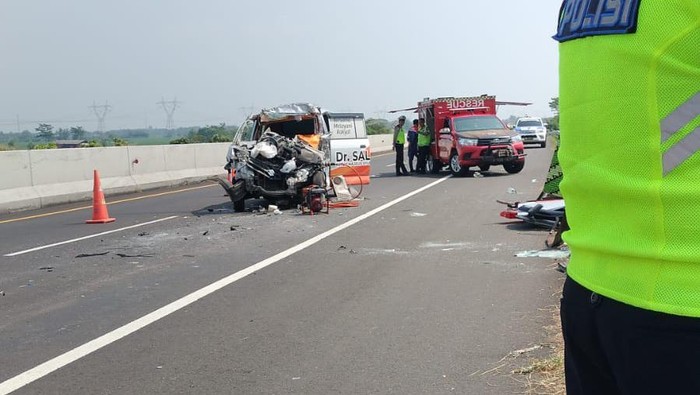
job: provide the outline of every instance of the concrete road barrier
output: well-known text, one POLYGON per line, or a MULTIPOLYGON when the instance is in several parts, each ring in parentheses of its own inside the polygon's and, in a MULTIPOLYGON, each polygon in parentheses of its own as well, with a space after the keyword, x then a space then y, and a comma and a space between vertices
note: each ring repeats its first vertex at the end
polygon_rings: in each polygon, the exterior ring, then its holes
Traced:
POLYGON ((0 152, 0 213, 39 208, 54 204, 88 200, 92 198, 93 170, 99 170, 102 187, 106 195, 132 192, 199 181, 226 173, 223 168, 228 143, 178 145, 83 148, 0 152))
MULTIPOLYGON (((105 195, 133 192, 200 181, 225 174, 223 167, 229 143, 110 147, 11 151, 0 151, 0 213, 39 208, 54 204, 86 201, 92 199, 93 169, 98 170, 105 195)), ((374 135, 369 137, 372 152, 377 153, 391 150, 391 135, 374 135)))

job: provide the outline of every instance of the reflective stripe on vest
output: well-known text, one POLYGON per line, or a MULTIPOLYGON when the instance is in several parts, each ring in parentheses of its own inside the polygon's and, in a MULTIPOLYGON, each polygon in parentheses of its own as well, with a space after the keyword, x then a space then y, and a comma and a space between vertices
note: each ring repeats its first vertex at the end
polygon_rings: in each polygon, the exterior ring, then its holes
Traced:
MULTIPOLYGON (((661 123, 661 142, 663 143, 689 123, 694 119, 700 115, 700 91, 663 119, 661 123)), ((663 153, 663 174, 665 176, 676 168, 690 157, 700 150, 700 127, 698 127, 680 141, 663 153)))

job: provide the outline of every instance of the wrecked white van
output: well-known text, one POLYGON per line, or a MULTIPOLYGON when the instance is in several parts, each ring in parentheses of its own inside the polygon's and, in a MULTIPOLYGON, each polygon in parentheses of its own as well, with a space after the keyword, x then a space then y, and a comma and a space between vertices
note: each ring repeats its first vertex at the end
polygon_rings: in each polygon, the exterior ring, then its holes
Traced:
POLYGON ((232 182, 220 180, 232 200, 235 211, 244 211, 245 199, 261 197, 282 206, 297 204, 302 201, 304 188, 314 185, 326 188, 329 179, 337 175, 344 175, 348 185, 369 183, 370 167, 370 149, 362 114, 335 113, 323 112, 320 108, 308 103, 295 103, 266 109, 249 117, 239 128, 227 153, 225 168, 231 172, 232 182))

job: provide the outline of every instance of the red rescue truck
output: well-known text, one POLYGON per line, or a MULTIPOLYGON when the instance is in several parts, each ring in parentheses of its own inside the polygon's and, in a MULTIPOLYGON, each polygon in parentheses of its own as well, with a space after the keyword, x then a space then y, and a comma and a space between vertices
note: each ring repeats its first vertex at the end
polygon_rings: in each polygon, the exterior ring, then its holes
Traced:
POLYGON ((426 125, 431 132, 432 140, 427 165, 429 171, 437 174, 446 164, 454 175, 459 176, 466 174, 470 167, 477 167, 482 171, 488 171, 492 165, 503 166, 506 172, 513 174, 518 173, 524 168, 525 160, 524 145, 519 134, 509 129, 496 115, 496 105, 527 105, 531 103, 509 102, 497 102, 495 96, 482 95, 475 97, 446 97, 434 99, 427 98, 419 102, 417 107, 398 111, 416 110, 421 118, 426 119, 426 125))

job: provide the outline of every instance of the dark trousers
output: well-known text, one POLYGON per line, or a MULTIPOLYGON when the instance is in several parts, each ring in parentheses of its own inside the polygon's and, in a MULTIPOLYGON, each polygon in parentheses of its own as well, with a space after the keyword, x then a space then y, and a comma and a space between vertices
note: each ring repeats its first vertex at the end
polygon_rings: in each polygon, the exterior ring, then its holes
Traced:
POLYGON ((394 146, 396 151, 396 159, 395 163, 396 175, 398 176, 402 174, 409 174, 404 164, 404 144, 400 144, 396 143, 394 146))
POLYGON ((700 318, 690 318, 654 312, 624 304, 592 292, 567 277, 561 302, 561 319, 565 345, 565 366, 567 395, 590 394, 603 395, 612 394, 636 395, 653 394, 700 394, 700 318))
POLYGON ((417 147, 413 147, 413 149, 409 144, 408 153, 408 161, 410 173, 414 171, 414 158, 417 158, 417 147))
POLYGON ((429 152, 429 146, 419 146, 418 151, 417 172, 421 173, 425 173, 426 169, 426 165, 429 152))

